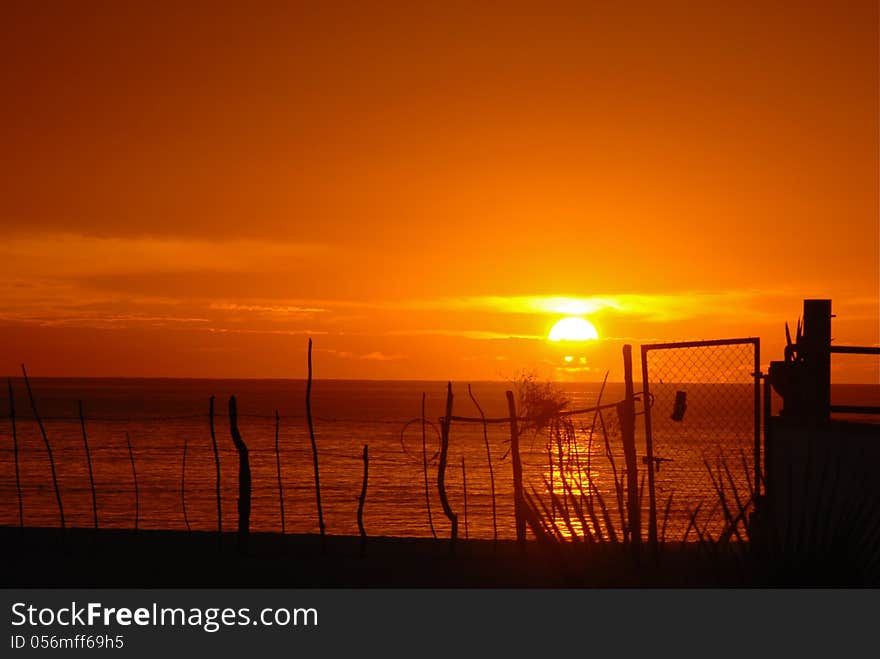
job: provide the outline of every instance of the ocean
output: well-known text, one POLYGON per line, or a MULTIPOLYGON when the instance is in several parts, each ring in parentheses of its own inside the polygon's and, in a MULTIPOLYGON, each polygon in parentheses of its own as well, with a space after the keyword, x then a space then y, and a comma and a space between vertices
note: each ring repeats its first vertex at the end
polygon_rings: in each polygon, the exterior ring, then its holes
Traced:
MULTIPOLYGON (((284 526, 287 533, 319 532, 312 453, 305 410, 306 381, 300 380, 79 379, 38 378, 30 382, 51 445, 67 526, 90 527, 93 522, 91 489, 78 405, 82 401, 101 528, 141 528, 214 531, 217 527, 216 474, 209 420, 209 397, 215 396, 214 424, 220 464, 222 522, 224 530, 236 529, 238 458, 229 429, 228 399, 236 395, 241 434, 248 447, 253 481, 251 530, 279 532, 282 528, 280 494, 283 488, 284 526), (279 413, 277 456, 275 449, 275 412, 279 413)), ((318 454, 324 518, 328 534, 358 534, 357 509, 363 474, 362 447, 369 445, 369 476, 363 523, 370 536, 428 537, 449 535, 450 523, 443 514, 437 487, 439 423, 446 401, 446 382, 315 380, 312 391, 312 409, 318 454), (426 452, 429 463, 427 504, 422 449, 421 394, 426 400, 426 452)), ((661 515, 671 493, 681 495, 670 507, 669 528, 681 531, 698 499, 712 494, 705 460, 720 443, 743 494, 747 491, 753 452, 753 390, 748 384, 725 384, 708 390, 705 385, 665 385, 654 392, 654 455, 663 458, 655 475, 661 515), (668 422, 676 390, 690 391, 687 412, 682 422, 668 422)), ((509 424, 495 423, 487 425, 488 453, 482 423, 452 423, 445 483, 451 508, 459 515, 459 535, 475 538, 515 538, 509 424), (489 456, 494 473, 496 512, 494 523, 489 456)), ((574 438, 562 448, 570 485, 605 498, 614 524, 620 522, 614 478, 623 479, 624 457, 614 409, 598 420, 592 413, 572 417, 574 438), (605 421, 607 446, 599 422, 605 421)), ((26 526, 59 526, 59 515, 47 450, 32 414, 23 379, 13 379, 23 516, 26 526)), ((525 429, 520 443, 526 492, 546 493, 548 481, 560 495, 558 443, 546 433, 525 429)), ((5 388, 0 397, 0 517, 1 525, 18 525, 19 515, 11 421, 5 388)), ((471 390, 488 417, 507 417, 507 382, 474 382, 471 390)), ((596 405, 601 386, 597 383, 559 384, 572 410, 596 405)), ((878 387, 836 386, 837 402, 878 401, 878 387)), ((480 417, 464 383, 454 383, 454 416, 480 417)), ((617 402, 623 398, 623 384, 608 383, 602 402, 617 402)), ((644 426, 641 414, 637 419, 637 449, 643 478, 644 426)))

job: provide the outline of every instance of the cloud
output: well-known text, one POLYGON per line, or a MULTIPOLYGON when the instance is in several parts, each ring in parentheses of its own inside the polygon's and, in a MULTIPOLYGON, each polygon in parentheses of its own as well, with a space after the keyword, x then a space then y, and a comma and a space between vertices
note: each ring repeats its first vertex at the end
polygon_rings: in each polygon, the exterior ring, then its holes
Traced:
POLYGON ((3 274, 44 279, 70 279, 110 274, 117 275, 159 272, 270 272, 288 270, 290 263, 327 254, 328 247, 317 244, 245 240, 221 241, 145 237, 123 238, 102 238, 69 233, 57 233, 35 237, 15 237, 5 240, 0 247, 0 270, 3 274))
POLYGON ((330 348, 318 348, 317 351, 333 355, 339 358, 364 361, 378 361, 383 362, 403 360, 406 356, 398 353, 388 354, 378 351, 374 351, 360 354, 350 351, 343 351, 330 348))
POLYGON ((166 327, 170 325, 189 325, 207 323, 211 321, 207 318, 129 313, 108 314, 102 313, 81 313, 70 315, 60 315, 56 313, 39 313, 17 312, 19 313, 0 313, 0 321, 30 323, 45 327, 70 327, 103 329, 128 327, 134 325, 146 325, 156 327, 166 327))
POLYGON ((308 329, 272 329, 250 328, 211 327, 206 329, 208 332, 221 334, 225 333, 232 334, 245 334, 286 335, 327 335, 328 331, 308 329))
MULTIPOLYGON (((277 319, 305 317, 326 312, 325 308, 310 304, 267 302, 255 299, 231 300, 230 289, 223 284, 231 278, 253 285, 250 278, 256 274, 281 281, 293 264, 302 264, 327 252, 325 248, 315 244, 245 240, 239 241, 219 241, 146 237, 104 238, 68 233, 56 233, 40 236, 13 236, 0 243, 0 321, 53 326, 116 328, 137 325, 161 326, 212 323, 214 331, 220 331, 232 321, 231 314, 248 315, 277 319), (202 296, 193 293, 192 282, 200 277, 211 284, 202 296), (154 295, 144 283, 163 282, 154 295), (213 296, 214 291, 224 295, 220 300, 213 296)), ((305 327, 274 327, 272 331, 306 333, 305 327)), ((235 331, 265 331, 258 328, 247 330, 239 328, 235 331)))
POLYGON ((406 356, 399 354, 386 354, 378 351, 374 351, 358 356, 357 359, 369 361, 394 361, 404 359, 406 356))
POLYGON ((532 334, 518 334, 492 331, 472 330, 428 329, 411 329, 407 330, 393 330, 384 332, 384 336, 444 336, 465 338, 477 340, 507 340, 511 339, 530 340, 542 340, 546 338, 545 336, 532 334))
POLYGON ((481 311, 507 314, 570 315, 580 316, 604 313, 637 316, 644 320, 660 322, 711 316, 741 318, 745 315, 775 318, 776 310, 774 306, 780 299, 799 298, 796 294, 778 290, 743 289, 731 291, 684 291, 672 294, 638 294, 628 293, 587 296, 552 295, 510 296, 476 296, 414 300, 390 305, 414 310, 463 311, 481 311))
POLYGON ((225 303, 217 302, 209 304, 211 309, 235 311, 243 311, 271 315, 280 315, 284 316, 293 315, 303 315, 319 313, 326 313, 328 310, 324 308, 292 305, 245 304, 225 303))

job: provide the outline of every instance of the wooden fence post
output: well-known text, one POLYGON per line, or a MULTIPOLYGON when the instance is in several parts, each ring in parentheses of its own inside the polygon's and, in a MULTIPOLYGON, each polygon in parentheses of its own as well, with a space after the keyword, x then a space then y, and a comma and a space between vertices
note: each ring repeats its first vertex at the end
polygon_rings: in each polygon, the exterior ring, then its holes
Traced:
POLYGON ((275 443, 276 465, 277 477, 279 492, 280 513, 281 523, 281 531, 283 537, 286 533, 286 527, 284 503, 284 497, 282 477, 281 463, 279 443, 280 419, 277 409, 275 412, 275 443))
POLYGON ((246 554, 248 549, 249 527, 251 508, 251 475, 248 449, 241 436, 237 423, 237 409, 236 398, 233 394, 229 400, 229 419, 231 436, 239 457, 239 487, 238 510, 238 549, 241 554, 246 554))
POLYGON ((322 506, 320 484, 318 451, 315 436, 311 408, 312 368, 312 339, 309 337, 308 345, 306 401, 306 410, 308 426, 313 457, 313 463, 319 527, 321 539, 321 553, 326 554, 326 546, 325 527, 322 506))
POLYGON ((188 533, 191 533, 191 527, 187 512, 186 501, 186 468, 188 444, 188 438, 186 434, 184 437, 181 478, 181 501, 184 520, 188 533))
POLYGON ((454 555, 458 531, 458 518, 451 508, 447 498, 445 487, 445 474, 447 463, 450 428, 453 408, 453 400, 452 383, 448 381, 445 416, 441 424, 441 448, 438 471, 438 489, 442 507, 452 526, 450 546, 450 554, 454 555))
POLYGON ((497 517, 496 494, 494 472, 488 436, 488 429, 485 415, 482 409, 472 391, 470 383, 468 386, 468 392, 471 399, 478 411, 482 420, 483 436, 487 455, 487 459, 489 471, 492 502, 493 532, 493 538, 494 548, 497 549, 497 542, 498 538, 497 527, 497 517))
POLYGON ((517 542, 524 547, 526 523, 523 509, 524 505, 522 482, 522 468, 519 449, 519 434, 514 393, 508 389, 506 393, 510 420, 511 445, 510 450, 513 469, 514 507, 517 542))
POLYGON ((25 365, 23 363, 21 366, 33 413, 39 427, 48 455, 55 494, 59 512, 62 536, 62 542, 66 536, 66 523, 60 490, 58 482, 54 458, 50 442, 41 418, 39 414, 31 388, 25 365))
POLYGON ((461 456, 461 465, 463 484, 463 491, 464 499, 463 506, 465 539, 469 540, 468 513, 468 506, 467 483, 466 472, 465 457, 461 456))
POLYGON ((214 423, 214 404, 215 398, 212 394, 209 401, 209 423, 215 467, 215 480, 217 513, 218 550, 222 550, 223 539, 222 522, 221 474, 219 454, 216 438, 214 423))
POLYGON ((368 453, 368 445, 364 444, 362 457, 364 467, 361 493, 358 499, 357 520, 361 541, 360 544, 360 557, 364 558, 366 554, 367 536, 363 522, 363 513, 364 509, 368 483, 368 464, 369 460, 368 453))
POLYGON ((129 433, 126 430, 125 435, 126 441, 132 473, 135 498, 135 513, 134 532, 137 533, 139 529, 139 490, 135 460, 129 433))
POLYGON ((88 442, 83 410, 82 401, 78 401, 78 409, 87 462, 90 485, 93 514, 93 521, 94 531, 97 532, 99 527, 96 498, 96 492, 89 446, 88 442))

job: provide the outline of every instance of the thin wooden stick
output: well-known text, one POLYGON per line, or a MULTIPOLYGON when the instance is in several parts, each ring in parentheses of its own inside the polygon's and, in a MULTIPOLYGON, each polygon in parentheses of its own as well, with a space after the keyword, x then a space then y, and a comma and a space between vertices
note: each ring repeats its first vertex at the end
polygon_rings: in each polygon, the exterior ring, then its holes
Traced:
POLYGON ((493 541, 497 549, 498 532, 497 531, 497 519, 496 496, 494 473, 488 436, 488 428, 483 410, 472 392, 470 383, 468 389, 469 396, 476 407, 482 420, 483 434, 487 457, 490 479, 490 484, 492 500, 493 532, 493 541))
POLYGON ((437 535, 433 523, 430 501, 429 487, 428 464, 426 442, 426 430, 425 403, 426 395, 423 391, 422 395, 421 408, 422 451, 423 455, 423 466, 426 506, 429 524, 433 538, 436 539, 437 535))
POLYGON ((463 482, 464 504, 464 527, 466 540, 469 539, 468 524, 468 507, 467 484, 466 474, 465 457, 461 456, 461 465, 463 482))
POLYGON ((306 393, 306 412, 313 457, 318 519, 321 539, 321 550, 322 554, 326 553, 326 546, 325 527, 323 515, 321 498, 318 453, 314 430, 311 408, 311 393, 313 372, 312 365, 312 339, 309 337, 308 346, 308 375, 306 393))
POLYGON ((188 438, 186 434, 184 438, 181 483, 181 493, 182 507, 185 524, 188 532, 191 532, 191 526, 188 517, 185 494, 186 492, 186 484, 185 480, 188 443, 188 438))
POLYGON ((573 422, 569 421, 565 424, 566 436, 566 447, 567 457, 566 462, 569 478, 576 483, 581 496, 583 495, 583 488, 582 484, 583 470, 581 464, 580 447, 578 443, 577 431, 573 422))
POLYGON ((8 382, 10 414, 12 428, 13 448, 18 503, 19 515, 19 526, 22 533, 24 529, 23 510, 23 498, 20 478, 19 453, 16 424, 16 417, 13 388, 11 377, 8 382))
POLYGON ((217 512, 217 528, 218 550, 222 550, 222 508, 221 485, 221 474, 219 454, 214 425, 214 405, 215 397, 212 395, 209 400, 209 423, 216 473, 215 480, 217 512))
MULTIPOLYGON (((587 470, 588 474, 592 474, 592 444, 594 435, 596 431, 596 423, 602 412, 598 409, 594 412, 589 434, 587 456, 587 470)), ((597 407, 601 405, 604 392, 610 372, 607 369, 597 399, 597 407)), ((593 495, 592 490, 590 487, 588 497, 590 506, 593 502, 593 495)), ((622 505, 620 508, 622 516, 623 514, 622 505)), ((627 533, 624 530, 624 535, 627 533)))
MULTIPOLYGON (((556 412, 555 416, 562 418, 587 414, 602 410, 616 408, 617 403, 609 403, 587 408, 571 409, 556 412)), ((476 423, 484 421, 478 417, 466 417, 454 415, 450 419, 457 422, 476 423)), ((500 424, 509 423, 511 417, 491 417, 484 420, 488 424, 500 424)), ((527 416, 519 420, 526 421, 530 420, 527 416)))
POLYGON ((275 448, 278 486, 279 490, 280 515, 281 519, 281 530, 283 536, 286 532, 283 487, 279 442, 279 436, 280 418, 277 409, 275 412, 275 448))
MULTIPOLYGON (((609 434, 605 423, 603 414, 599 411, 599 419, 604 440, 606 455, 612 470, 612 475, 614 482, 619 512, 621 520, 621 528, 625 537, 628 537, 629 529, 627 522, 627 517, 626 506, 624 502, 624 495, 623 476, 618 477, 618 472, 616 466, 616 461, 614 457, 609 439, 609 434)), ((592 491, 592 480, 590 480, 590 486, 592 491)))
POLYGON ((519 433, 517 422, 515 399, 513 391, 507 390, 506 395, 508 404, 511 440, 511 445, 510 449, 513 472, 514 504, 515 518, 517 541, 524 548, 526 523, 524 515, 524 503, 522 483, 522 468, 519 449, 519 433))
MULTIPOLYGON (((552 494, 553 490, 554 478, 553 447, 552 445, 553 425, 548 426, 548 439, 546 447, 548 459, 549 481, 549 490, 552 494)), ((555 520, 556 514, 555 503, 555 499, 551 497, 550 507, 551 519, 555 520)))
POLYGON ((92 501, 93 513, 93 522, 94 530, 97 531, 99 527, 96 498, 96 492, 89 446, 88 442, 83 410, 82 401, 78 401, 78 409, 81 426, 88 469, 92 501))
POLYGON ((53 482, 60 518, 62 533, 62 537, 64 537, 66 526, 62 500, 58 483, 54 459, 50 443, 36 405, 25 366, 21 364, 22 370, 32 409, 46 447, 50 465, 53 482))
POLYGON ((129 434, 126 430, 125 434, 128 450, 132 472, 135 494, 135 521, 134 530, 136 534, 139 527, 139 492, 136 468, 134 454, 129 434))
POLYGON ((361 541, 360 546, 360 557, 364 558, 366 554, 367 536, 363 522, 363 513, 367 491, 368 481, 368 445, 364 444, 362 459, 364 467, 361 493, 358 499, 357 520, 361 541))
POLYGON ((441 502, 444 512, 451 523, 450 554, 454 555, 458 532, 458 517, 449 504, 445 488, 445 474, 447 463, 449 439, 453 402, 452 382, 448 382, 447 388, 446 415, 442 420, 441 427, 441 448, 438 471, 438 488, 441 502))
POLYGON ((236 397, 231 395, 228 402, 230 431, 231 436, 239 457, 239 467, 238 528, 238 549, 240 554, 247 554, 249 541, 249 528, 251 509, 251 474, 249 460, 249 451, 241 436, 237 422, 237 408, 236 397))

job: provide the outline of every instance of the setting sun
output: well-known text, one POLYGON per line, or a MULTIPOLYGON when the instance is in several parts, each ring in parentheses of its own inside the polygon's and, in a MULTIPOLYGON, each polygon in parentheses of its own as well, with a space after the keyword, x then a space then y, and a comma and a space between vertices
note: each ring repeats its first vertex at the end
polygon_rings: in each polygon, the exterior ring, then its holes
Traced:
POLYGON ((585 319, 577 317, 567 317, 557 322, 551 329, 548 338, 551 341, 585 341, 598 339, 598 333, 594 325, 585 319))

